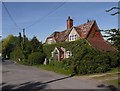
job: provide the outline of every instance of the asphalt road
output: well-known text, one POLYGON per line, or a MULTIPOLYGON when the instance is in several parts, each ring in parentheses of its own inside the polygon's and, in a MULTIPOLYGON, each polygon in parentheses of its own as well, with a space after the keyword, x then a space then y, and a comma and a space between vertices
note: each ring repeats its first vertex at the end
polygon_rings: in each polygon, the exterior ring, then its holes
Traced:
POLYGON ((2 82, 0 86, 3 90, 4 91, 12 90, 21 89, 20 91, 23 89, 29 89, 29 91, 38 91, 44 89, 105 89, 105 90, 106 91, 106 89, 110 89, 111 90, 112 89, 108 86, 99 82, 97 82, 93 80, 84 79, 72 77, 71 76, 67 76, 59 74, 49 71, 44 70, 39 68, 17 64, 8 60, 5 60, 5 62, 2 62, 2 82))

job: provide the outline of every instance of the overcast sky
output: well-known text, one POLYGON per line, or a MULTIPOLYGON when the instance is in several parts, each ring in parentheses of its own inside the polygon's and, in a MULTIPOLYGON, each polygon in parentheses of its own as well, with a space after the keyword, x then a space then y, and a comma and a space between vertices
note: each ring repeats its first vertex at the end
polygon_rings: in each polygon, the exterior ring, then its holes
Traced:
POLYGON ((118 26, 118 15, 114 16, 112 16, 109 14, 116 12, 116 10, 114 10, 108 13, 104 11, 114 6, 116 6, 119 4, 116 2, 73 2, 75 3, 67 2, 66 3, 60 2, 35 2, 37 3, 31 2, 15 2, 17 3, 11 2, 6 2, 4 3, 8 10, 10 14, 20 28, 22 28, 18 29, 10 18, 4 6, 2 4, 2 35, 4 39, 7 35, 12 34, 17 36, 22 30, 20 30, 24 28, 26 28, 26 37, 31 38, 34 36, 36 36, 39 40, 44 42, 46 37, 53 33, 55 31, 62 31, 66 29, 66 21, 69 15, 74 21, 74 26, 80 25, 87 22, 87 19, 93 20, 97 20, 96 21, 100 29, 106 29, 117 28, 118 26), (33 23, 37 21, 39 22, 35 23, 33 23), (26 27, 28 27, 27 29, 26 27), (32 24, 34 25, 31 25, 32 24))

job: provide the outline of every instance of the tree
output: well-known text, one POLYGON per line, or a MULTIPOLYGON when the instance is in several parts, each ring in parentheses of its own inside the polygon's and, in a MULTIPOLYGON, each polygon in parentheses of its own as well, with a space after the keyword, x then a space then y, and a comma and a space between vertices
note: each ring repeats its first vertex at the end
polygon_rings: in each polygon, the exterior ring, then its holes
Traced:
POLYGON ((32 52, 43 52, 42 43, 43 42, 39 42, 39 41, 35 36, 31 39, 30 43, 32 47, 32 52))
POLYGON ((9 59, 10 55, 10 53, 13 49, 14 51, 14 49, 18 43, 18 38, 12 35, 8 35, 7 38, 3 39, 2 42, 2 55, 4 58, 8 57, 9 59))
POLYGON ((103 37, 107 37, 107 40, 110 41, 113 46, 117 47, 120 52, 120 44, 119 46, 120 42, 120 30, 118 29, 112 29, 108 30, 105 30, 105 33, 108 35, 103 37))

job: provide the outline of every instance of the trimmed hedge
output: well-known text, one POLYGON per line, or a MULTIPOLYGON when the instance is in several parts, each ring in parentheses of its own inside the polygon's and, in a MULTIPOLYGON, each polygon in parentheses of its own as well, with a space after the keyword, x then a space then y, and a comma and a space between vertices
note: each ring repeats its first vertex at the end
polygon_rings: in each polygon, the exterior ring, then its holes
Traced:
POLYGON ((30 65, 43 64, 45 57, 45 55, 43 53, 39 52, 35 52, 31 53, 28 57, 28 61, 30 65))

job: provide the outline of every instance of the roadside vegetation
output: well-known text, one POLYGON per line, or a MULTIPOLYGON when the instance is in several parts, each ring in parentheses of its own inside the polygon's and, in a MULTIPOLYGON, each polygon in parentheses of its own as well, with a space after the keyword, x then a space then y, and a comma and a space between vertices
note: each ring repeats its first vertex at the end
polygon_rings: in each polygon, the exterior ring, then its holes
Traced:
POLYGON ((12 60, 25 65, 40 65, 40 67, 60 73, 65 74, 70 74, 83 75, 88 74, 103 73, 107 72, 114 68, 119 67, 120 60, 120 49, 119 45, 120 41, 119 30, 114 29, 110 29, 112 30, 108 31, 110 36, 109 37, 109 41, 110 39, 112 41, 112 45, 117 48, 118 51, 114 52, 106 52, 100 51, 97 49, 91 47, 86 39, 82 40, 79 40, 71 42, 65 42, 53 44, 47 45, 49 44, 42 44, 35 36, 31 39, 29 39, 25 36, 22 37, 20 32, 19 35, 20 36, 16 36, 10 35, 4 39, 2 41, 2 57, 12 60), (51 57, 51 53, 54 49, 56 47, 63 47, 67 50, 71 51, 72 52, 72 56, 70 58, 64 59, 63 60, 59 62, 53 58, 51 57), (43 65, 45 58, 48 58, 50 61, 48 65, 43 65))
POLYGON ((2 57, 5 59, 9 59, 25 65, 29 65, 42 64, 45 58, 45 54, 44 54, 42 46, 42 42, 41 42, 34 36, 31 40, 27 40, 29 39, 25 36, 23 38, 20 33, 18 37, 17 36, 9 35, 4 39, 2 41, 2 57))
POLYGON ((48 57, 51 57, 51 52, 56 46, 59 47, 63 47, 67 50, 68 50, 72 51, 73 55, 72 57, 65 59, 63 61, 56 63, 57 61, 52 58, 51 59, 52 63, 48 66, 54 66, 58 67, 61 66, 60 68, 64 69, 65 70, 70 70, 70 72, 74 74, 74 73, 77 74, 87 74, 100 73, 104 73, 111 70, 113 68, 115 68, 119 66, 118 61, 119 63, 119 54, 117 51, 116 53, 112 52, 103 52, 93 48, 88 44, 87 40, 77 40, 79 41, 70 42, 66 42, 54 44, 48 45, 44 45, 43 48, 48 57), (55 64, 59 64, 59 66, 57 65, 55 64), (54 65, 51 65, 52 64, 54 65))

